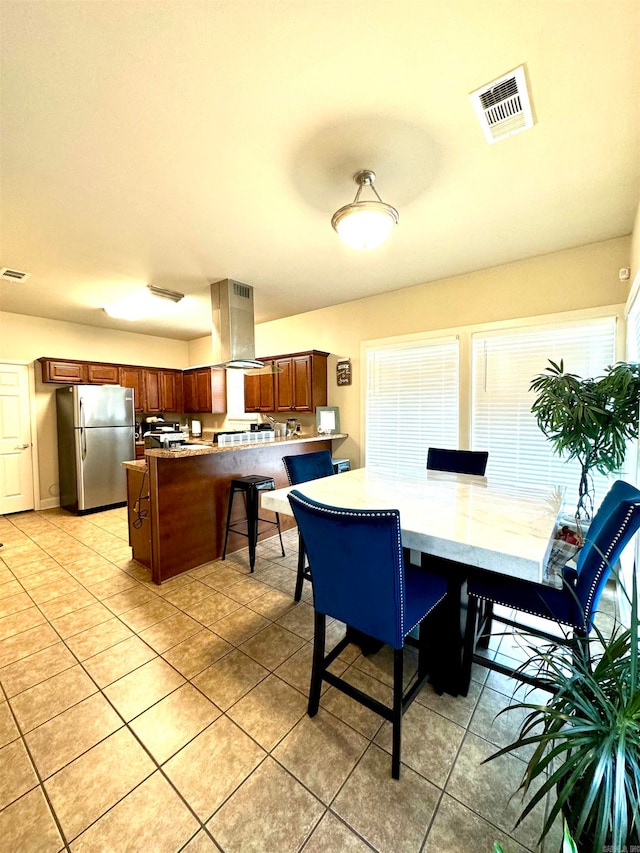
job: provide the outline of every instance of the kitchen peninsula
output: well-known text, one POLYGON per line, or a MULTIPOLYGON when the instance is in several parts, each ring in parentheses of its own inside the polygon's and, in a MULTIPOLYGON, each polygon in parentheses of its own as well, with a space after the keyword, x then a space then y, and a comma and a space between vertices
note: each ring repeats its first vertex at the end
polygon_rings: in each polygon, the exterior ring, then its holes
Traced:
MULTIPOLYGON (((250 474, 258 474, 273 477, 277 489, 288 484, 282 460, 282 455, 294 455, 333 449, 333 443, 347 438, 346 433, 290 439, 281 438, 268 442, 219 447, 211 444, 190 444, 171 449, 147 449, 144 460, 126 462, 129 539, 134 559, 151 569, 153 582, 159 584, 178 574, 219 558, 222 554, 229 490, 232 479, 250 474)), ((228 553, 246 546, 246 538, 230 532, 228 553)), ((242 518, 242 506, 238 499, 232 518, 242 518)), ((283 529, 294 525, 290 518, 281 517, 283 529)))

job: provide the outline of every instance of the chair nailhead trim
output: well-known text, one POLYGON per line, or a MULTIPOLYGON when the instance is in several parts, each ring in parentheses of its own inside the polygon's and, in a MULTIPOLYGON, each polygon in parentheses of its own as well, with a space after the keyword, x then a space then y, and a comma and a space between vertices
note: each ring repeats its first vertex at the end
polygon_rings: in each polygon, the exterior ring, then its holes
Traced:
MULTIPOLYGON (((588 621, 590 621, 591 608, 596 588, 605 568, 608 563, 608 559, 615 546, 624 533, 631 519, 636 511, 640 510, 640 502, 636 502, 631 505, 614 538, 604 554, 600 553, 602 558, 593 579, 587 598, 584 614, 585 619, 583 624, 575 624, 569 621, 550 617, 559 623, 574 628, 585 629, 588 621), (585 618, 588 612, 589 619, 585 618)), ((509 603, 504 602, 471 592, 469 594, 478 599, 495 603, 501 606, 510 607, 509 603)), ((526 608, 518 607, 519 611, 535 616, 540 616, 539 612, 532 611, 526 608)))

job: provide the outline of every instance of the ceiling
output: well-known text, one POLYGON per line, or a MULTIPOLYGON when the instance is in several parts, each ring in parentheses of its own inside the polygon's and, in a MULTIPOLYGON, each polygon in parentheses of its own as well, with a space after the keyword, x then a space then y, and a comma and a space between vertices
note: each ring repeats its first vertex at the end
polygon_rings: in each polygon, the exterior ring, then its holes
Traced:
POLYGON ((2 0, 2 112, 0 265, 31 273, 25 283, 0 282, 0 310, 188 340, 209 333, 209 283, 227 277, 254 285, 257 322, 631 233, 640 193, 640 3, 636 0, 416 0, 121 0, 2 0), (333 212, 355 196, 354 172, 373 168, 381 197, 399 210, 400 221, 386 245, 369 253, 344 247, 329 224, 333 212), (489 146, 485 141, 468 93, 524 63, 536 122, 532 129, 489 146), (149 283, 187 294, 169 319, 131 324, 109 318, 101 307, 149 283))

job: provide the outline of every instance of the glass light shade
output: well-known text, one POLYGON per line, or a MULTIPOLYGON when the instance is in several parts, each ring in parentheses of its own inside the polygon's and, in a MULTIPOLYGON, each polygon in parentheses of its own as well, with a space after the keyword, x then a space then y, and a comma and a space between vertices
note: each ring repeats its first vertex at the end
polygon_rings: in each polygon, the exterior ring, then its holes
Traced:
POLYGON ((398 213, 394 208, 384 202, 374 201, 364 201, 351 204, 339 209, 332 218, 332 225, 346 245, 357 250, 368 250, 378 247, 387 240, 393 227, 398 221, 398 213))
POLYGON ((176 306, 175 302, 155 296, 147 290, 135 292, 103 309, 111 317, 132 322, 138 320, 171 315, 176 313, 176 306))

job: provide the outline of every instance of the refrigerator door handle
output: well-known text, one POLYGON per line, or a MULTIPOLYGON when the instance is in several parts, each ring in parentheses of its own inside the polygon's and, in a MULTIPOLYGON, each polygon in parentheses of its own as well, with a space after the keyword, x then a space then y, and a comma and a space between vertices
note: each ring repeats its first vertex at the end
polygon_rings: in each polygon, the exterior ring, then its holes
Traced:
POLYGON ((83 461, 85 460, 87 455, 85 418, 82 396, 79 399, 79 420, 80 428, 81 450, 81 457, 83 461))

